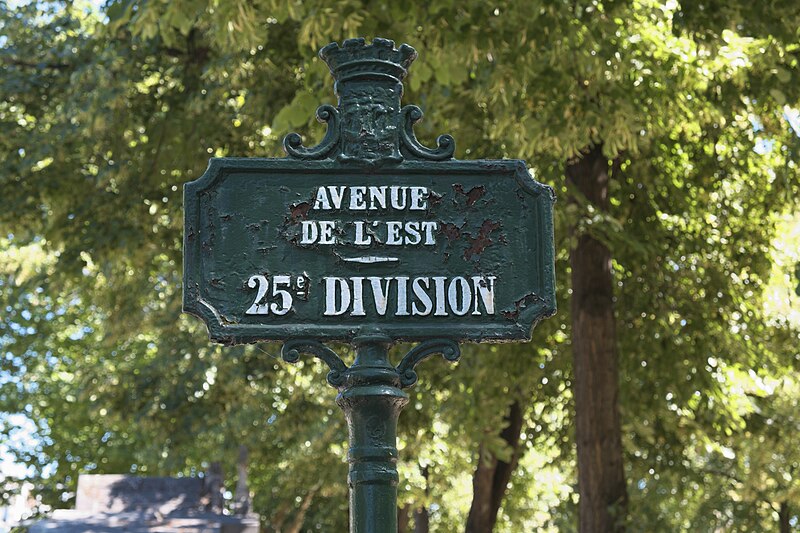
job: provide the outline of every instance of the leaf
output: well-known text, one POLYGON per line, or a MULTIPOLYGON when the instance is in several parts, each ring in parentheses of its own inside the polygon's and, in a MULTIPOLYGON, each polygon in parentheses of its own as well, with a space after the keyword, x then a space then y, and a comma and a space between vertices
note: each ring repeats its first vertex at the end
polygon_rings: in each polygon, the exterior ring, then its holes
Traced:
POLYGON ((778 105, 784 105, 786 102, 786 98, 785 94, 781 90, 775 89, 770 89, 769 94, 771 95, 778 105))
POLYGON ((317 105, 317 101, 311 93, 305 92, 301 92, 293 99, 291 103, 281 109, 272 121, 272 130, 278 132, 288 132, 288 130, 306 124, 314 114, 317 105))

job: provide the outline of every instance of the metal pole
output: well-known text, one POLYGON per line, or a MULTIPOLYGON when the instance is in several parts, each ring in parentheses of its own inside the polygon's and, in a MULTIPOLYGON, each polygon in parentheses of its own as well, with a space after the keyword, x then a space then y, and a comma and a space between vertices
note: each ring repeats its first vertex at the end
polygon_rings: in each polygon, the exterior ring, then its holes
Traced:
POLYGON ((394 367, 388 359, 388 350, 392 338, 379 334, 355 336, 356 357, 352 366, 348 367, 336 353, 320 342, 312 339, 293 339, 285 342, 281 351, 283 359, 291 363, 297 362, 301 354, 310 354, 323 360, 330 368, 327 378, 329 384, 339 390, 337 402, 344 412, 348 423, 349 447, 350 533, 397 533, 397 486, 399 477, 396 467, 398 452, 396 446, 397 422, 401 411, 408 402, 408 396, 401 389, 413 386, 417 380, 416 366, 429 357, 439 354, 449 361, 457 361, 461 355, 458 343, 451 339, 429 339, 417 345, 404 356, 398 366, 394 367))
POLYGON ((401 382, 399 373, 388 360, 389 337, 381 336, 364 336, 354 339, 357 349, 356 361, 346 372, 346 380, 337 397, 337 402, 344 412, 347 420, 349 436, 349 449, 350 533, 397 533, 397 495, 398 473, 396 467, 398 455, 396 444, 397 423, 400 412, 408 402, 408 395, 400 389, 401 382))
POLYGON ((287 159, 214 158, 201 178, 185 185, 184 282, 183 310, 204 319, 212 340, 231 345, 283 338, 282 357, 292 364, 302 355, 313 355, 329 365, 328 383, 339 390, 337 402, 346 414, 349 432, 350 533, 397 533, 397 420, 409 397, 401 390, 417 383, 416 365, 435 354, 455 362, 460 356, 458 340, 525 340, 538 320, 555 313, 552 219, 553 190, 532 180, 523 160, 455 161, 455 141, 448 135, 438 136, 436 149, 419 143, 412 127, 423 117, 419 106, 402 106, 403 81, 417 53, 411 46, 376 37, 370 45, 362 38, 327 45, 318 54, 331 70, 338 106, 324 105, 317 110, 317 119, 329 124, 324 139, 315 147, 304 147, 301 136, 293 132, 283 139, 287 159), (312 217, 317 203, 345 248, 354 253, 382 254, 344 258, 316 236, 303 243, 304 222, 323 224, 312 217), (393 247, 393 257, 385 257, 387 241, 358 234, 369 223, 390 232, 389 225, 406 224, 403 247, 393 247), (389 267, 377 265, 373 282, 374 310, 363 290, 350 292, 349 283, 364 282, 364 264, 399 262, 405 266, 392 277, 389 267), (348 339, 356 332, 371 333, 353 338, 357 358, 351 368, 322 341, 348 339), (421 340, 394 368, 387 356, 392 339, 421 340), (433 244, 437 226, 448 242, 430 252, 416 246, 425 232, 425 244, 433 244), (440 276, 415 277, 416 265, 440 263, 440 276), (297 253, 308 259, 311 272, 301 272, 283 259, 297 253), (537 232, 511 239, 501 232, 518 227, 535 228, 537 232), (387 313, 390 283, 397 300, 397 311, 387 313), (274 195, 275 183, 290 183, 297 188, 281 186, 287 195, 274 195), (345 204, 345 185, 333 185, 355 177, 345 204), (377 183, 392 183, 392 199, 387 200, 387 187, 377 183), (410 302, 409 288, 423 305, 410 302), (229 172, 248 178, 226 180, 229 172), (443 227, 457 221, 455 234, 443 227), (253 271, 242 272, 243 263, 252 265, 253 271), (332 278, 333 272, 354 276, 332 278), (248 238, 239 238, 242 231, 252 232, 248 238), (523 261, 532 268, 514 268, 523 261), (244 285, 256 293, 244 295, 244 285))

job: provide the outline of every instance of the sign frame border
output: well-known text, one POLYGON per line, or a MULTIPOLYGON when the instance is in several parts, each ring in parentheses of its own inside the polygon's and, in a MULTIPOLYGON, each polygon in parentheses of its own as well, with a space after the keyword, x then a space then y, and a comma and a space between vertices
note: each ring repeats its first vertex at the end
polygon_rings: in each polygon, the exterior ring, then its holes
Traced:
POLYGON ((377 167, 343 164, 333 160, 302 160, 283 158, 251 158, 226 157, 210 159, 207 169, 198 179, 184 184, 184 214, 183 311, 199 318, 205 323, 212 341, 228 345, 302 338, 323 341, 350 341, 359 335, 370 334, 386 335, 394 341, 418 341, 444 338, 469 342, 499 342, 530 341, 536 323, 556 313, 554 248, 547 245, 539 256, 543 264, 531 266, 541 271, 544 288, 536 302, 521 309, 516 318, 507 325, 491 324, 479 329, 472 323, 462 325, 456 322, 429 325, 377 324, 366 319, 363 326, 346 329, 339 325, 303 324, 227 324, 212 304, 202 299, 200 291, 202 256, 202 243, 196 238, 202 226, 200 200, 202 193, 222 184, 229 172, 246 172, 272 174, 327 174, 336 175, 428 174, 433 176, 481 173, 499 175, 511 174, 524 192, 534 197, 545 195, 550 201, 540 201, 537 220, 538 236, 543 242, 554 243, 553 208, 555 197, 553 188, 533 180, 523 160, 449 160, 437 162, 406 160, 398 164, 377 167))

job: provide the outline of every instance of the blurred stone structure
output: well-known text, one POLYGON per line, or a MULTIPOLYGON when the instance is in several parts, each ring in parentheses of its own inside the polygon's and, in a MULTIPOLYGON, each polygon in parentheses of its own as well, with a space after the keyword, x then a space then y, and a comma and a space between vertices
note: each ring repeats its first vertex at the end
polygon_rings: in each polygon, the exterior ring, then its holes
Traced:
POLYGON ((259 533, 259 516, 250 514, 233 516, 222 514, 222 473, 219 464, 212 464, 205 478, 140 477, 127 475, 83 475, 79 476, 75 510, 56 510, 49 519, 29 524, 26 529, 30 533, 117 533, 121 532, 144 533, 259 533))

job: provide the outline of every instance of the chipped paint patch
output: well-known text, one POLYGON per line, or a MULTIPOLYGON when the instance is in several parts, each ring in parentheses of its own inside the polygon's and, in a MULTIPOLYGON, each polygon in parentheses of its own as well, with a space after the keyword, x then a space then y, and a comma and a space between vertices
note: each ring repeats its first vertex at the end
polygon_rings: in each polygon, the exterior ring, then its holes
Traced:
POLYGON ((312 209, 312 204, 309 202, 303 202, 293 205, 290 209, 290 213, 291 221, 295 222, 306 219, 308 216, 308 212, 312 209))
POLYGON ((504 310, 500 312, 504 317, 510 320, 517 320, 521 312, 527 307, 535 303, 544 301, 542 297, 534 293, 529 293, 514 302, 514 310, 504 310))
POLYGON ((473 238, 468 238, 471 244, 465 251, 463 256, 466 261, 470 261, 473 257, 480 256, 487 247, 494 243, 490 237, 495 230, 496 230, 501 228, 501 224, 497 222, 489 220, 485 220, 482 225, 477 236, 473 238))
POLYGON ((476 186, 465 192, 464 188, 462 184, 454 184, 453 188, 455 192, 466 197, 466 205, 471 207, 481 198, 486 194, 486 187, 482 185, 476 186))

